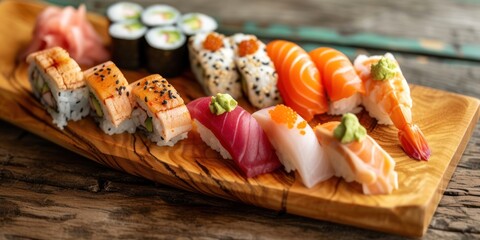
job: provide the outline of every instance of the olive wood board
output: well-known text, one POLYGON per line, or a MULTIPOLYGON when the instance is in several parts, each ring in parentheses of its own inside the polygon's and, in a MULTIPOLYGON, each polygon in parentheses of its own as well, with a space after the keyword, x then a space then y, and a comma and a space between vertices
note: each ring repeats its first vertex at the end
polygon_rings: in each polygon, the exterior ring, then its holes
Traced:
MULTIPOLYGON (((397 139, 397 130, 392 126, 379 125, 363 111, 357 115, 372 137, 395 159, 399 182, 399 188, 389 195, 370 196, 362 194, 360 184, 348 183, 339 178, 334 177, 309 189, 303 186, 299 177, 295 172, 287 173, 281 169, 253 178, 246 178, 236 170, 232 160, 225 160, 216 152, 204 144, 196 132, 190 131, 187 139, 179 142, 174 147, 158 147, 141 133, 108 136, 102 132, 91 117, 69 123, 65 129, 61 130, 51 123, 51 118, 34 97, 27 80, 27 65, 17 57, 30 41, 36 15, 46 6, 39 3, 12 1, 0 2, 0 18, 5 23, 0 26, 0 44, 7 47, 0 48, 0 118, 101 164, 164 184, 187 190, 307 217, 409 236, 420 236, 424 234, 446 187, 469 140, 479 116, 479 100, 474 98, 416 85, 410 85, 413 102, 413 120, 423 131, 432 150, 432 156, 428 162, 409 159, 402 150, 397 139), (8 34, 15 28, 15 34, 8 34)), ((167 79, 187 102, 204 95, 190 72, 186 71, 181 77, 167 79)), ((106 31, 109 22, 101 16, 89 15, 89 19, 109 44, 106 31)), ((123 71, 130 82, 149 74, 144 71, 123 71)), ((308 124, 313 125, 340 118, 320 114, 308 124)), ((251 112, 255 110, 243 99, 239 99, 240 105, 251 112)))

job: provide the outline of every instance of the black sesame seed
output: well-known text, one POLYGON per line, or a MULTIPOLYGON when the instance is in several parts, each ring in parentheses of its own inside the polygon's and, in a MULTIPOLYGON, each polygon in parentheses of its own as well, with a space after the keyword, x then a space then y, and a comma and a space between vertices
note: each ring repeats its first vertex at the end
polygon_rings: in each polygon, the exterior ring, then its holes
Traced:
POLYGON ((166 105, 167 103, 166 99, 165 101, 164 99, 162 102, 163 105, 166 105))
POLYGON ((277 97, 275 97, 274 100, 277 101, 280 99, 277 97))
POLYGON ((268 92, 264 95, 268 98, 270 97, 270 93, 268 92))
POLYGON ((80 110, 80 113, 84 112, 83 111, 83 106, 80 110))
POLYGON ((99 75, 98 72, 95 72, 94 75, 98 76, 99 75))
POLYGON ((129 95, 129 92, 127 90, 126 94, 128 98, 129 95))
POLYGON ((58 96, 61 96, 61 94, 62 93, 58 92, 58 96))
POLYGON ((253 84, 252 89, 255 90, 258 86, 255 84, 253 84))
POLYGON ((260 90, 256 90, 258 91, 255 91, 255 93, 258 97, 260 94, 260 90))
POLYGON ((97 69, 97 67, 94 67, 93 70, 96 71, 97 69))
POLYGON ((117 75, 115 74, 113 75, 114 79, 117 75))
POLYGON ((145 85, 144 88, 145 91, 147 89, 147 85, 145 85))
POLYGON ((259 77, 256 77, 255 80, 256 81, 258 82, 259 81, 259 77))
POLYGON ((230 87, 226 87, 226 91, 230 91, 232 89, 230 87))
POLYGON ((102 74, 99 76, 102 78, 106 77, 102 74))
POLYGON ((115 83, 118 84, 119 84, 119 80, 117 79, 115 83))
POLYGON ((161 136, 161 140, 164 140, 163 136, 161 136))
POLYGON ((168 84, 167 87, 171 87, 171 84, 168 84))
POLYGON ((148 100, 146 96, 144 99, 145 102, 148 102, 148 100))
POLYGON ((109 68, 107 68, 107 71, 111 71, 111 69, 109 68))
POLYGON ((108 131, 111 131, 111 128, 108 128, 108 131))
POLYGON ((138 87, 140 84, 140 82, 138 82, 137 85, 138 87))
POLYGON ((166 83, 166 80, 163 80, 160 82, 165 83, 166 83))
POLYGON ((76 104, 79 104, 80 102, 80 100, 76 101, 76 104))

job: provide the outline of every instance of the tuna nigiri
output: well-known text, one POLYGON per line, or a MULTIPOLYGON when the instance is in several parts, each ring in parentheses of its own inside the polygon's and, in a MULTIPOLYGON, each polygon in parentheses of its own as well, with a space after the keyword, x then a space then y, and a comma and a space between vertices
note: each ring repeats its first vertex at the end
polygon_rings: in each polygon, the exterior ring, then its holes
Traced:
POLYGON ((360 104, 365 90, 363 83, 357 74, 350 60, 342 53, 332 48, 322 47, 309 52, 309 54, 322 75, 322 82, 325 87, 329 100, 329 114, 338 115, 344 114, 349 112, 356 113, 361 110, 360 104))
POLYGON ((286 171, 297 170, 299 173, 305 186, 311 188, 316 184, 333 176, 333 170, 324 153, 323 149, 319 144, 312 129, 305 120, 290 108, 284 105, 276 105, 276 106, 263 109, 251 114, 256 119, 267 135, 270 141, 274 147, 280 160, 284 166, 286 171))
POLYGON ((304 50, 294 43, 282 40, 271 41, 267 46, 267 53, 273 62, 278 74, 278 82, 277 86, 285 103, 303 117, 305 120, 310 121, 317 114, 325 113, 328 109, 327 98, 321 80, 320 74, 315 65, 309 56, 304 50))
POLYGON ((362 100, 365 107, 371 116, 378 120, 378 123, 391 125, 393 123, 398 130, 398 137, 402 147, 407 155, 415 159, 426 160, 430 157, 431 151, 423 134, 418 126, 412 123, 412 101, 408 84, 397 62, 392 54, 388 53, 383 56, 374 56, 368 57, 364 55, 358 56, 354 62, 355 69, 365 84, 366 89, 366 93, 362 100))
POLYGON ((199 98, 187 104, 188 109, 193 119, 198 132, 205 143, 220 153, 224 159, 233 159, 237 166, 246 177, 253 177, 265 173, 271 172, 281 166, 276 154, 266 135, 253 117, 245 110, 239 106, 236 106, 236 101, 227 94, 218 94, 214 97, 205 97, 199 98))
POLYGON ((395 162, 392 157, 377 144, 375 140, 366 134, 366 130, 360 124, 354 114, 345 114, 342 118, 342 122, 335 121, 320 125, 315 128, 315 133, 320 143, 325 150, 329 160, 335 170, 335 175, 343 178, 348 182, 355 181, 362 184, 363 194, 387 194, 398 188, 398 176, 395 170, 395 162))

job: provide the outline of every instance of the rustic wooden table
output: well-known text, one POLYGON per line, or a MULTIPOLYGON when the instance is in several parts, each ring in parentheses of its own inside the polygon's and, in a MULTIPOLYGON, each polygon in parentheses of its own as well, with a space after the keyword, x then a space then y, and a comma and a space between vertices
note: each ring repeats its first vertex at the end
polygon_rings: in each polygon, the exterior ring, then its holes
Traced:
MULTIPOLYGON (((336 239, 340 238, 357 239, 396 239, 401 237, 272 211, 175 189, 110 169, 82 157, 5 122, 0 122, 0 238, 12 239, 29 238, 51 239, 62 238, 211 238, 245 239, 262 238, 336 239)), ((336 0, 314 1, 261 0, 246 4, 241 0, 219 1, 212 0, 186 1, 162 0, 184 12, 199 11, 216 17, 221 21, 224 32, 247 31, 256 33, 266 39, 278 37, 296 39, 306 47, 327 44, 337 47, 352 57, 361 52, 378 53, 392 50, 396 55, 409 82, 480 98, 480 25, 477 20, 480 15, 480 1, 471 0, 411 1, 340 1, 336 0), (298 34, 310 30, 312 34, 298 34), (316 27, 311 29, 304 26, 316 27)), ((446 238, 450 239, 469 238, 480 238, 480 124, 477 124, 471 139, 447 188, 424 238, 429 239, 446 238)), ((86 1, 88 7, 100 11, 111 1, 92 1, 86 1)))

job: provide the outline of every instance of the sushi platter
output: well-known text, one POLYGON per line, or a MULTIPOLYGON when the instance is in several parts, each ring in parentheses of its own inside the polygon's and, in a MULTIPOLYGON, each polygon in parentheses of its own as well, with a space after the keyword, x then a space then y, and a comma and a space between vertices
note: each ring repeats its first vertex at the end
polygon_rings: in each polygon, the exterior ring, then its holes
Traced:
MULTIPOLYGON (((40 4, 10 1, 0 3, 0 8, 7 16, 2 16, 6 22, 0 30, 0 44, 11 47, 0 49, 0 118, 103 165, 157 182, 182 189, 311 218, 408 236, 421 236, 427 229, 444 191, 464 151, 479 117, 479 100, 474 98, 416 85, 410 85, 413 107, 412 111, 416 124, 421 128, 429 143, 432 153, 429 162, 412 160, 404 153, 397 140, 397 130, 392 126, 380 125, 364 111, 357 114, 359 120, 373 139, 394 158, 398 175, 398 188, 390 195, 364 195, 360 184, 347 182, 340 178, 334 177, 306 189, 297 172, 287 173, 281 169, 251 178, 247 178, 239 172, 232 161, 223 159, 220 155, 205 144, 196 132, 190 131, 187 138, 172 146, 157 146, 140 133, 108 135, 103 132, 90 117, 69 124, 62 130, 52 123, 50 115, 34 97, 28 79, 28 63, 18 60, 18 56, 29 42, 36 15, 46 6, 40 4), (11 28, 17 29, 15 36, 8 33, 11 28)), ((186 103, 206 95, 191 71, 186 69, 179 77, 167 78, 186 103)), ((110 39, 107 34, 108 20, 102 16, 90 15, 89 20, 108 43, 110 39)), ((144 70, 121 70, 127 79, 139 79, 151 74, 144 70)), ((323 114, 315 116, 308 124, 312 126, 341 118, 323 114)), ((238 100, 239 105, 249 112, 257 110, 241 96, 238 100)))

